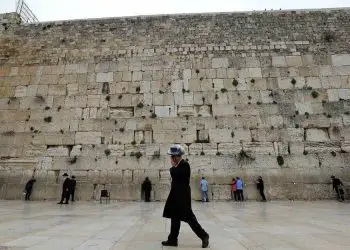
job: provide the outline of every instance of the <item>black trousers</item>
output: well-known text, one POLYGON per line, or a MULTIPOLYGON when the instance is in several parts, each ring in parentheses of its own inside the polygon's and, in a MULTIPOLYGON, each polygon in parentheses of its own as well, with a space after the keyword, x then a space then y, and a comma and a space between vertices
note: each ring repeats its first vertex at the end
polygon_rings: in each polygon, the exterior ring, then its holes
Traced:
POLYGON ((25 200, 30 200, 30 198, 32 190, 26 190, 25 200))
POLYGON ((149 191, 145 191, 145 202, 150 202, 150 200, 151 192, 149 191))
POLYGON ((264 189, 259 189, 259 191, 263 201, 266 201, 266 198, 264 193, 264 189))
POLYGON ((71 201, 74 202, 75 200, 75 188, 71 190, 70 189, 70 193, 71 201))
MULTIPOLYGON (((201 226, 198 222, 195 216, 196 215, 194 215, 185 222, 189 224, 189 225, 195 234, 201 239, 202 239, 208 236, 208 234, 201 226)), ((171 221, 171 229, 170 233, 168 237, 168 241, 175 242, 177 242, 181 224, 181 221, 178 219, 172 218, 171 221)))
POLYGON ((345 198, 344 200, 344 196, 343 192, 341 192, 338 186, 336 187, 335 188, 337 195, 338 200, 343 200, 344 202, 345 198))
POLYGON ((231 195, 233 200, 236 201, 237 201, 237 197, 238 197, 237 191, 231 191, 231 195))
POLYGON ((244 199, 243 190, 237 190, 238 201, 244 201, 244 199))
POLYGON ((69 202, 69 198, 70 194, 69 191, 64 191, 66 190, 62 191, 62 194, 60 203, 63 203, 64 199, 66 204, 67 203, 69 202))

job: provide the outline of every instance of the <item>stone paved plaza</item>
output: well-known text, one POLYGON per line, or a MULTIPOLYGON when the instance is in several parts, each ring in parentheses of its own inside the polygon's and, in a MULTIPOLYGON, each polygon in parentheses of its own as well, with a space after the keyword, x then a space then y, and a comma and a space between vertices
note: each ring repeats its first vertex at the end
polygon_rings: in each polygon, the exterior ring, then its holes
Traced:
MULTIPOLYGON (((167 249, 175 249, 161 246, 160 242, 166 238, 169 230, 169 221, 161 217, 164 203, 114 202, 108 204, 90 203, 86 202, 59 206, 52 202, 38 202, 26 203, 19 201, 0 201, 0 249, 41 249, 45 250, 62 249, 113 249, 117 250, 134 249, 150 250, 167 249)), ((286 202, 261 203, 253 202, 240 203, 224 202, 214 202, 205 204, 194 202, 193 208, 201 224, 211 234, 210 249, 327 249, 350 249, 350 205, 346 203, 341 203, 329 201, 315 202, 286 202)), ((178 249, 200 249, 200 242, 187 225, 182 224, 178 249)))

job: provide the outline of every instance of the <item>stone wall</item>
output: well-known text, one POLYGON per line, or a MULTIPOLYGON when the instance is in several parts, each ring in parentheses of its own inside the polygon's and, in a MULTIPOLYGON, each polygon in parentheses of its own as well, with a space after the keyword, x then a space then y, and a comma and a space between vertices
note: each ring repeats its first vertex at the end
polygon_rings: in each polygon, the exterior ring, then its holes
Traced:
POLYGON ((33 195, 35 199, 57 199, 60 195, 61 175, 65 172, 76 175, 78 183, 77 192, 78 199, 87 200, 95 198, 105 183, 114 199, 135 200, 140 199, 140 184, 147 175, 154 184, 154 199, 161 200, 167 196, 169 189, 169 162, 166 151, 170 144, 177 142, 184 145, 192 170, 192 189, 194 198, 199 199, 198 184, 201 175, 209 180, 212 199, 228 199, 230 195, 230 181, 233 176, 241 176, 246 184, 246 197, 256 200, 257 194, 253 180, 260 175, 265 179, 267 197, 274 199, 319 199, 335 197, 329 184, 332 173, 349 182, 350 138, 350 10, 319 10, 313 11, 266 12, 158 16, 72 21, 20 25, 1 14, 0 43, 0 198, 20 199, 24 184, 33 173, 37 180, 33 195))

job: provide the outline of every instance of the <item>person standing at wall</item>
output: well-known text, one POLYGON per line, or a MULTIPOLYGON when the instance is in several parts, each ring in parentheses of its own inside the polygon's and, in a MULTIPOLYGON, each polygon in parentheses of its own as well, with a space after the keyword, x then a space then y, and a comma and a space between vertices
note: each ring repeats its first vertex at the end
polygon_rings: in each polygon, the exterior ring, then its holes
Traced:
POLYGON ((28 201, 30 200, 30 197, 32 192, 33 186, 36 181, 34 177, 33 177, 26 183, 25 188, 25 200, 28 201))
POLYGON ((62 191, 61 200, 58 204, 63 204, 64 199, 65 201, 64 205, 65 204, 69 204, 69 200, 70 192, 69 194, 70 188, 70 181, 69 177, 67 173, 64 173, 63 176, 65 179, 63 183, 62 191))
POLYGON ((200 184, 201 193, 202 201, 205 202, 209 202, 208 195, 208 183, 206 179, 204 178, 206 177, 202 177, 200 184))
POLYGON ((262 176, 259 176, 256 182, 257 186, 257 190, 258 189, 260 194, 262 198, 262 201, 265 202, 266 202, 266 198, 264 192, 264 182, 262 178, 262 176))
POLYGON ((237 193, 237 189, 236 180, 235 178, 232 179, 231 188, 231 196, 234 201, 237 201, 237 197, 238 197, 237 193))
POLYGON ((185 152, 181 145, 175 144, 168 150, 172 166, 170 169, 171 179, 172 177, 171 185, 171 189, 164 208, 163 217, 171 219, 171 230, 167 241, 162 242, 163 246, 178 246, 178 237, 180 229, 181 221, 188 223, 191 228, 202 241, 202 248, 207 248, 209 244, 209 235, 201 226, 198 222, 191 208, 191 198, 190 179, 191 171, 189 163, 182 158, 185 152))
POLYGON ((338 177, 337 179, 333 174, 331 177, 333 186, 333 190, 335 190, 337 195, 337 197, 339 201, 344 201, 344 199, 345 201, 344 196, 343 184, 338 177))
POLYGON ((241 177, 236 177, 236 182, 238 201, 244 201, 243 188, 243 181, 239 178, 241 177))
POLYGON ((73 202, 75 202, 75 195, 76 183, 76 179, 75 181, 76 177, 73 175, 72 174, 70 182, 70 186, 69 190, 70 189, 69 191, 72 203, 73 202))
POLYGON ((142 184, 142 192, 144 193, 145 197, 145 202, 150 202, 150 198, 152 189, 152 184, 148 177, 147 176, 142 184))

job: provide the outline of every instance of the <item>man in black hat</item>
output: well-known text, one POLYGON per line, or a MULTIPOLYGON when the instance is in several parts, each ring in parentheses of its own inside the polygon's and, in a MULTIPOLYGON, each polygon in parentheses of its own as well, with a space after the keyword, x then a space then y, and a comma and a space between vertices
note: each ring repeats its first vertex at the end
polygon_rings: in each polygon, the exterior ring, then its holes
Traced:
POLYGON ((73 202, 75 201, 74 197, 75 199, 75 194, 76 182, 75 178, 76 178, 73 174, 71 177, 70 184, 70 188, 69 192, 71 197, 71 201, 73 202))
POLYGON ((175 144, 169 149, 168 153, 171 157, 171 162, 172 166, 170 172, 172 180, 171 185, 171 189, 163 211, 163 217, 171 219, 171 228, 168 240, 161 242, 163 246, 178 246, 178 238, 181 222, 182 221, 187 222, 194 232, 202 241, 202 248, 207 248, 209 244, 209 235, 201 226, 198 222, 191 208, 191 200, 190 177, 191 171, 189 163, 182 158, 182 156, 185 152, 181 145, 175 144))
POLYGON ((26 192, 25 199, 27 201, 31 200, 30 199, 31 194, 33 186, 36 181, 34 177, 33 177, 26 183, 25 188, 25 194, 26 192))
POLYGON ((61 200, 58 204, 63 204, 63 201, 65 198, 65 202, 64 204, 69 204, 69 195, 70 181, 69 177, 67 173, 64 173, 63 176, 65 179, 63 183, 62 193, 61 200))

